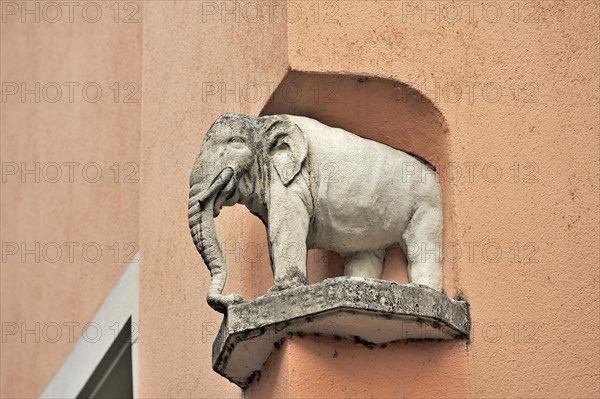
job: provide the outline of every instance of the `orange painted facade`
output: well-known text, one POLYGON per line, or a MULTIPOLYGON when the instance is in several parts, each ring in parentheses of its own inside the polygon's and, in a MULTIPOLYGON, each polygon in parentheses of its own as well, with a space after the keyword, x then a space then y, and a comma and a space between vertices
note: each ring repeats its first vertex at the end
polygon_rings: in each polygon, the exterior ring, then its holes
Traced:
MULTIPOLYGON (((141 397, 242 397, 241 391, 211 370, 211 347, 222 318, 204 302, 210 276, 192 243, 187 225, 188 177, 206 130, 219 114, 231 111, 253 115, 279 113, 305 115, 417 154, 435 164, 442 182, 444 205, 444 289, 451 297, 460 293, 470 302, 473 325, 471 342, 412 342, 371 349, 346 341, 312 337, 290 339, 271 355, 260 377, 244 394, 250 398, 277 397, 573 397, 592 398, 600 396, 599 206, 600 96, 600 6, 595 1, 492 1, 484 3, 424 1, 279 2, 275 3, 188 1, 119 2, 118 11, 100 2, 101 16, 96 22, 92 6, 75 8, 72 23, 65 5, 60 20, 46 2, 29 2, 39 15, 23 13, 21 2, 3 2, 0 35, 2 97, 0 121, 2 170, 1 211, 2 264, 0 290, 2 327, 0 397, 37 397, 75 345, 65 326, 88 324, 136 251, 140 252, 139 393, 141 397), (62 338, 51 340, 49 322, 62 326, 62 338)), ((246 299, 264 294, 272 283, 263 225, 241 206, 224 209, 216 223, 230 269, 225 293, 240 292, 246 299)), ((314 251, 309 255, 309 280, 313 282, 343 273, 338 255, 314 251)), ((383 277, 406 283, 400 250, 390 250, 383 277)))

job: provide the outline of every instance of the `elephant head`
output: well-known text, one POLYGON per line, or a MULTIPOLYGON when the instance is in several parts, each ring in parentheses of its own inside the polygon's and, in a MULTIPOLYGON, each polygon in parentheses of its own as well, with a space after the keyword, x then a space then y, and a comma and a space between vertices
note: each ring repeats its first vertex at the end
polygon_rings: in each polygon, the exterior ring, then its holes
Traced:
POLYGON ((215 310, 224 313, 229 305, 243 301, 239 294, 222 295, 226 279, 227 266, 217 238, 214 222, 222 207, 242 203, 268 227, 269 187, 274 170, 286 187, 299 172, 307 153, 307 145, 303 135, 299 128, 281 117, 269 117, 255 118, 233 113, 227 113, 218 118, 208 130, 200 152, 194 164, 190 177, 190 189, 188 207, 189 226, 195 246, 201 255, 211 274, 211 284, 208 291, 207 302, 215 310))

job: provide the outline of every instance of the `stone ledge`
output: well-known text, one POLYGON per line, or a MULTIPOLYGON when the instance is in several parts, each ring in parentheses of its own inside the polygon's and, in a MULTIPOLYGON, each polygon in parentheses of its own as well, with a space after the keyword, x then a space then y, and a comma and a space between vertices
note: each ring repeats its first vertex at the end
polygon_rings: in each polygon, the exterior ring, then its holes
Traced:
POLYGON ((319 283, 295 288, 264 296, 229 307, 213 346, 213 369, 244 389, 260 371, 270 354, 287 336, 310 334, 346 338, 368 346, 372 346, 400 340, 426 339, 431 340, 467 339, 470 331, 469 306, 467 302, 454 300, 441 293, 427 287, 410 284, 402 285, 389 281, 351 277, 338 277, 325 280, 319 283))

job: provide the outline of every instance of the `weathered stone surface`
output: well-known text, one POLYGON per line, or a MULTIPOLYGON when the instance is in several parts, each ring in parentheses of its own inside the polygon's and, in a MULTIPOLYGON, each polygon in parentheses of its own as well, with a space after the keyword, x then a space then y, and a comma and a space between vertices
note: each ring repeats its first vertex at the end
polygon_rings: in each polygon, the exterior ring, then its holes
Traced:
POLYGON ((442 293, 428 287, 411 284, 403 285, 388 281, 355 277, 336 277, 319 283, 282 291, 229 307, 213 346, 213 369, 231 381, 244 388, 258 373, 270 354, 287 336, 312 334, 345 338, 370 346, 401 340, 418 339, 442 340, 447 339, 467 339, 470 331, 469 306, 467 302, 454 300, 442 293))

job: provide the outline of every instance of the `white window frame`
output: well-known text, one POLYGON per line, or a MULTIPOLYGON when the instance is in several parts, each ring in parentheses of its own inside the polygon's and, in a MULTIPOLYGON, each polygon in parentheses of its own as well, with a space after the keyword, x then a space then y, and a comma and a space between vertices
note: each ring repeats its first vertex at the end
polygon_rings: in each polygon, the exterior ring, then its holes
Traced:
POLYGON ((139 320, 139 252, 133 258, 105 300, 88 325, 90 330, 88 338, 80 337, 63 363, 47 385, 40 397, 44 399, 49 398, 76 398, 79 393, 85 385, 129 318, 131 318, 132 328, 132 358, 133 390, 134 398, 138 398, 138 347, 137 343, 139 320), (102 332, 98 337, 96 331, 102 332))

